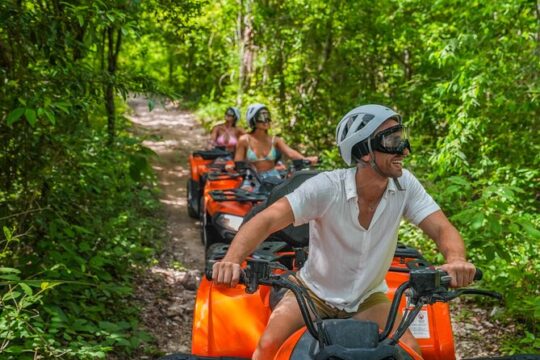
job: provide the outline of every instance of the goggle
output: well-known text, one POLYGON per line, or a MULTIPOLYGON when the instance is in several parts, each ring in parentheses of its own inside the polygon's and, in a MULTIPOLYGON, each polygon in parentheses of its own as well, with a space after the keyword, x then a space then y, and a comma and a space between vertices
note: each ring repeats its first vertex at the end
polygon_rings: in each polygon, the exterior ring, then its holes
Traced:
POLYGON ((231 116, 235 118, 236 118, 236 114, 231 110, 229 110, 224 114, 227 116, 231 116))
POLYGON ((272 121, 271 118, 270 113, 267 111, 262 111, 258 113, 255 119, 256 122, 263 123, 269 123, 272 121))
POLYGON ((409 129, 401 125, 396 125, 380 132, 372 138, 371 143, 372 149, 385 153, 403 155, 405 149, 408 149, 412 153, 409 140, 409 129))

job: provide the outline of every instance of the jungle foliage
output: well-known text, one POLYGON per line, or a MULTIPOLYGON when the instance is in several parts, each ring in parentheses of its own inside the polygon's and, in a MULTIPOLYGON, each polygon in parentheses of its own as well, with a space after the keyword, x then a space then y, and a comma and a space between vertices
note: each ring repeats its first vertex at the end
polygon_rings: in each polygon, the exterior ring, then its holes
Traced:
MULTIPOLYGON (((519 338, 510 339, 503 348, 506 353, 536 351, 540 348, 540 263, 537 259, 540 230, 539 203, 540 27, 540 6, 532 0, 435 0, 328 1, 308 0, 188 0, 91 0, 9 0, 0 2, 0 228, 0 352, 3 358, 61 357, 83 359, 105 358, 108 352, 129 353, 150 339, 139 328, 130 297, 134 272, 152 257, 160 239, 153 180, 147 164, 148 152, 128 130, 120 103, 129 93, 178 94, 191 103, 207 125, 220 120, 226 107, 234 103, 243 109, 254 100, 271 106, 274 130, 292 144, 303 144, 302 152, 322 154, 325 168, 343 167, 334 145, 334 126, 347 111, 362 103, 386 103, 402 113, 414 136, 408 166, 420 178, 464 236, 472 260, 486 271, 484 286, 503 292, 508 301, 501 316, 521 327, 519 338)), ((401 241, 421 247, 427 257, 440 262, 432 244, 408 225, 401 232, 401 241)))
POLYGON ((134 276, 137 270, 148 263, 161 241, 162 225, 156 215, 159 209, 152 173, 147 161, 151 154, 129 130, 123 114, 126 110, 124 103, 129 93, 167 94, 171 89, 144 73, 118 63, 124 44, 154 30, 149 27, 157 17, 167 15, 162 24, 173 23, 175 28, 181 28, 184 17, 198 10, 197 2, 151 1, 68 1, 49 0, 29 1, 12 0, 0 2, 0 180, 0 350, 1 359, 103 359, 112 351, 118 356, 130 353, 152 339, 138 327, 139 314, 132 297, 134 276))

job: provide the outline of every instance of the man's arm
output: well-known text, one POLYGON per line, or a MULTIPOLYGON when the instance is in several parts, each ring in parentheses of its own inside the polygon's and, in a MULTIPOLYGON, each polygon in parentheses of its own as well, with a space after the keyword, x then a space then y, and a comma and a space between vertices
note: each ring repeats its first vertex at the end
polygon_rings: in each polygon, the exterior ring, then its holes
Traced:
POLYGON ((244 259, 256 249, 259 244, 271 234, 284 228, 295 221, 291 206, 286 198, 282 198, 258 214, 245 224, 240 229, 233 240, 223 260, 213 265, 213 278, 215 283, 233 287, 237 285, 240 275, 240 265, 244 259))
POLYGON ((472 283, 475 272, 475 266, 467 261, 464 243, 457 229, 452 225, 443 212, 439 210, 426 217, 418 226, 431 238, 435 241, 439 250, 443 255, 447 263, 439 267, 447 272, 452 278, 451 287, 463 287, 472 283))

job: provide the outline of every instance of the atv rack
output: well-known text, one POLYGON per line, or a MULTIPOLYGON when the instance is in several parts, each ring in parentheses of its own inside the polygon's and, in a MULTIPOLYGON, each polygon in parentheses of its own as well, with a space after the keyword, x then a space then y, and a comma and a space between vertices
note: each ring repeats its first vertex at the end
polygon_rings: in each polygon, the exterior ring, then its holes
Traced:
POLYGON ((268 195, 267 193, 255 192, 248 191, 240 188, 233 188, 235 189, 213 190, 209 192, 211 197, 214 201, 221 202, 225 201, 248 202, 258 202, 263 201, 267 199, 268 195))

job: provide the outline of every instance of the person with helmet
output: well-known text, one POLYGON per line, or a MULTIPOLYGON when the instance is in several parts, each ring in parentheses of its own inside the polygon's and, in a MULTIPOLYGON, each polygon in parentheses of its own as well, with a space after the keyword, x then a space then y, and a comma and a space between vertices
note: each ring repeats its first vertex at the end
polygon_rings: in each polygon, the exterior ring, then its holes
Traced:
POLYGON ((236 146, 238 142, 238 138, 246 132, 243 129, 236 127, 236 125, 241 115, 239 110, 235 107, 228 107, 225 113, 225 122, 214 126, 211 132, 211 145, 214 147, 220 147, 232 153, 234 153, 236 146))
MULTIPOLYGON (((238 283, 241 262, 269 235, 291 224, 298 225, 309 223, 309 257, 296 276, 307 289, 321 315, 333 318, 353 318, 374 321, 383 329, 391 304, 385 293, 387 289, 385 278, 396 248, 398 228, 402 217, 421 228, 436 244, 447 262, 440 267, 452 277, 451 286, 460 287, 471 284, 476 268, 467 261, 464 243, 459 233, 415 177, 403 167, 403 161, 411 151, 407 130, 400 115, 388 107, 380 105, 362 105, 348 112, 337 125, 336 140, 342 158, 351 168, 324 172, 307 180, 292 192, 265 209, 240 228, 223 260, 213 265, 213 276, 217 284, 234 286, 238 283)), ((288 337, 304 324, 294 296, 289 292, 283 298, 272 313, 266 328, 253 355, 253 359, 270 359, 288 337)), ((419 345, 409 330, 401 339, 420 354, 419 345)))
POLYGON ((291 159, 305 159, 310 160, 313 165, 319 160, 316 156, 305 157, 297 151, 291 148, 280 138, 276 136, 270 136, 268 133, 271 123, 271 117, 268 108, 262 104, 257 103, 249 106, 246 113, 246 120, 251 131, 240 138, 235 156, 235 161, 247 161, 253 164, 261 177, 279 177, 279 173, 275 168, 277 162, 281 153, 291 159))

